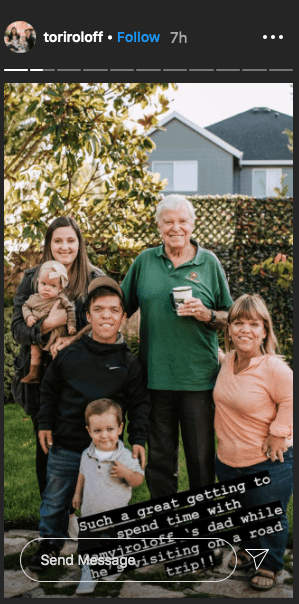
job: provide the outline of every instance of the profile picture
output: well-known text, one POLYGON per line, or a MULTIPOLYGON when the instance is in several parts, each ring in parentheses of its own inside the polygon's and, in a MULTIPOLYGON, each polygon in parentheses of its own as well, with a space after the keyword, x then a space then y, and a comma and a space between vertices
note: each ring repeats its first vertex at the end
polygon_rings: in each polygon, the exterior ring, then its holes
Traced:
POLYGON ((36 35, 35 30, 32 25, 26 22, 22 21, 15 21, 6 27, 4 35, 4 41, 9 51, 16 53, 24 53, 30 51, 34 47, 36 40, 36 35))

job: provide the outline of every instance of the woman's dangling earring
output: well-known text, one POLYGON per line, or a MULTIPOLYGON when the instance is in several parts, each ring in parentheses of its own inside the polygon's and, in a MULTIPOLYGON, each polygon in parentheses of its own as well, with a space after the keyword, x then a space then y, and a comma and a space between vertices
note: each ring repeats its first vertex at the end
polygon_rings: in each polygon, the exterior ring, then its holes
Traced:
POLYGON ((264 346, 264 340, 262 340, 260 347, 263 354, 264 355, 266 354, 264 346))

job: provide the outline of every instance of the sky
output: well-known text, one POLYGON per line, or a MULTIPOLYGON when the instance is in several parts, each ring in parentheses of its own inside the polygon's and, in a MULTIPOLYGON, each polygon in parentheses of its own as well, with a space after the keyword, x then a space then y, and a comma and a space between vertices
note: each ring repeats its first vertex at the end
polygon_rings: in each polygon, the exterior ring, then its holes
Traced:
MULTIPOLYGON (((290 83, 178 83, 178 90, 174 92, 171 87, 164 96, 172 100, 169 112, 162 114, 161 118, 167 117, 170 112, 176 111, 200 127, 205 127, 227 118, 255 107, 267 107, 288 115, 293 115, 293 102, 292 89, 290 83)), ((144 114, 151 111, 144 110, 144 114)))

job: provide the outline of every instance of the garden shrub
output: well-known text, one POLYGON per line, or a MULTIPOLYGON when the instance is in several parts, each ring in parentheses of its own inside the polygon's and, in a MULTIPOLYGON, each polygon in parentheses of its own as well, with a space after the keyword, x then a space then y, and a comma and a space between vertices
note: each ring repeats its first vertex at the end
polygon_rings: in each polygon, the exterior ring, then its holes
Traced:
MULTIPOLYGON (((194 206, 197 218, 194 230, 194 236, 199 242, 201 246, 211 250, 217 255, 225 270, 233 300, 244 293, 260 293, 268 305, 280 347, 279 352, 284 355, 287 362, 292 366, 292 288, 285 289, 277 285, 277 277, 273 274, 267 274, 262 270, 257 274, 253 274, 253 267, 270 257, 274 258, 279 253, 292 257, 292 244, 291 246, 293 200, 289 198, 275 198, 255 199, 247 196, 228 195, 224 196, 198 196, 188 197, 194 206)), ((148 205, 149 220, 145 221, 136 215, 135 227, 125 245, 119 241, 113 240, 113 251, 111 246, 97 253, 90 244, 87 247, 91 261, 105 270, 107 274, 121 282, 136 255, 130 248, 130 242, 138 242, 138 253, 147 248, 159 245, 162 242, 155 223, 155 207, 148 205)), ((12 360, 18 348, 11 337, 8 317, 11 317, 11 309, 5 309, 5 397, 9 396, 10 384, 13 373, 13 365, 12 360)), ((27 257, 25 252, 14 257, 12 264, 5 269, 7 281, 10 285, 7 289, 15 288, 23 270, 37 263, 39 254, 27 257)), ((136 355, 138 347, 137 334, 131 345, 136 355)), ((221 346, 223 341, 222 334, 218 334, 221 346)))
POLYGON ((5 308, 4 311, 4 403, 13 402, 11 391, 11 385, 14 373, 14 369, 13 360, 18 353, 19 346, 14 340, 12 336, 11 329, 12 308, 5 308))

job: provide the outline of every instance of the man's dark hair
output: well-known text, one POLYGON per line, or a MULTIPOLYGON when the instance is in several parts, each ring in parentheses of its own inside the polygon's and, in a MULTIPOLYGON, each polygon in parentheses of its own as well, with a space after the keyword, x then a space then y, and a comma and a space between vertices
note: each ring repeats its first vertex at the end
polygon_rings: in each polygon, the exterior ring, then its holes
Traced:
POLYGON ((119 298, 123 312, 125 312, 124 298, 120 296, 120 294, 115 289, 111 288, 108 286, 99 286, 99 287, 93 290, 88 296, 85 305, 86 310, 89 312, 91 303, 96 301, 98 298, 106 296, 115 296, 119 298))

